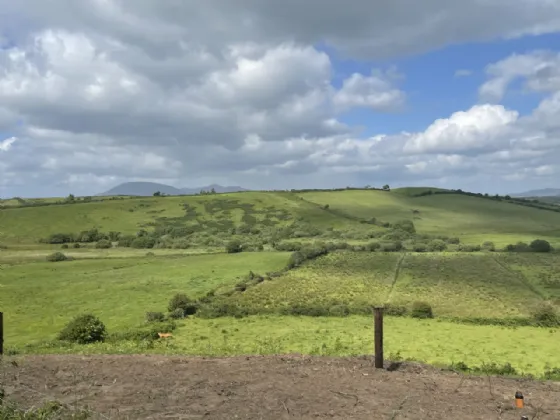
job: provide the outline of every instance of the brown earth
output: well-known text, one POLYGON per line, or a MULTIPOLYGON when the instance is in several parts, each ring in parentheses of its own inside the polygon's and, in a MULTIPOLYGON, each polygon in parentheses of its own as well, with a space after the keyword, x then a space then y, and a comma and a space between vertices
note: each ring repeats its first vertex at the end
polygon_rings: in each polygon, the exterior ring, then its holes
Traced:
POLYGON ((99 418, 162 419, 303 419, 322 418, 345 419, 432 419, 459 420, 490 419, 519 420, 523 414, 534 420, 560 420, 560 384, 490 377, 469 377, 417 364, 404 363, 395 370, 375 370, 369 358, 327 358, 298 356, 207 358, 126 355, 117 356, 32 356, 6 360, 0 374, 8 398, 27 406, 40 404, 43 400, 57 400, 68 404, 91 407, 99 418), (526 409, 513 409, 514 395, 519 390, 525 395, 526 409))

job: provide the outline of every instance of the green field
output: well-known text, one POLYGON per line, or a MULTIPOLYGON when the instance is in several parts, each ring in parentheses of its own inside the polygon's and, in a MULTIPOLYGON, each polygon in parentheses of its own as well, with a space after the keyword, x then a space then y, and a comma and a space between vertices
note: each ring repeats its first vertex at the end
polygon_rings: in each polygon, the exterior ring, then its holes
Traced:
POLYGON ((182 292, 194 297, 200 297, 209 291, 221 287, 231 287, 250 269, 261 272, 276 270, 284 266, 288 257, 286 253, 244 253, 237 255, 205 255, 131 258, 87 259, 58 263, 36 262, 14 265, 4 265, 0 271, 0 307, 5 314, 5 337, 7 344, 17 346, 36 341, 52 339, 61 328, 73 317, 81 313, 90 312, 102 318, 108 328, 115 330, 136 326, 144 321, 145 311, 166 311, 168 301, 176 293, 182 292))
POLYGON ((322 205, 328 204, 331 210, 337 210, 356 217, 367 218, 375 217, 383 221, 393 222, 403 219, 413 219, 418 232, 437 235, 459 236, 464 242, 479 244, 485 241, 491 241, 500 246, 519 241, 530 241, 538 237, 547 239, 552 243, 560 245, 560 213, 543 210, 481 198, 452 194, 412 197, 405 193, 374 191, 361 190, 357 191, 318 192, 298 194, 306 200, 322 205))
POLYGON ((391 191, 361 190, 296 192, 250 192, 197 196, 122 198, 84 203, 23 206, 19 200, 4 200, 0 212, 0 310, 4 312, 6 347, 22 352, 157 352, 216 355, 295 352, 332 355, 371 354, 371 305, 385 304, 392 311, 387 318, 386 352, 441 365, 461 361, 471 365, 509 362, 522 371, 541 375, 546 365, 560 366, 554 347, 558 339, 558 329, 519 326, 534 324, 534 311, 549 304, 560 309, 560 253, 493 252, 486 245, 482 253, 464 246, 493 242, 497 247, 540 238, 560 247, 560 213, 489 199, 458 194, 417 195, 431 189, 408 188, 391 191), (108 342, 84 347, 53 341, 63 326, 77 314, 92 313, 99 317, 113 333, 144 327, 146 311, 167 312, 167 302, 176 293, 184 293, 193 299, 204 298, 197 315, 178 322, 172 342, 108 342), (420 300, 432 306, 435 320, 412 319, 410 308, 420 300), (71 261, 46 262, 47 255, 61 250, 71 261), (99 238, 89 241, 82 233, 96 227, 99 238), (64 244, 51 239, 58 234, 71 234, 64 244), (500 327, 499 323, 517 325, 516 329, 500 327), (412 231, 400 221, 413 221, 412 231), (108 249, 95 247, 104 240, 108 249), (223 252, 235 243, 232 253, 223 252))

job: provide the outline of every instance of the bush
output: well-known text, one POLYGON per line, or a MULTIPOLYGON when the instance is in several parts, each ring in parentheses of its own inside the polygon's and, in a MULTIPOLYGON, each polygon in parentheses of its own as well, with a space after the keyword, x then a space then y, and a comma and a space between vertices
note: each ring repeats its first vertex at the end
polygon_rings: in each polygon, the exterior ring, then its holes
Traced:
POLYGON ((226 252, 229 253, 237 253, 242 252, 242 243, 238 240, 234 239, 234 240, 228 242, 226 246, 226 252))
POLYGON ((121 236, 118 241, 118 247, 131 247, 131 246, 133 242, 136 238, 134 236, 130 235, 125 235, 127 236, 121 236))
POLYGON ((396 242, 388 242, 381 244, 380 251, 383 252, 396 252, 401 251, 403 247, 402 242, 398 241, 394 241, 396 242))
POLYGON ((329 314, 330 316, 343 317, 347 316, 350 314, 350 310, 348 306, 346 305, 335 305, 329 308, 329 314))
POLYGON ((447 243, 440 239, 435 239, 431 241, 430 241, 428 245, 428 247, 429 251, 434 252, 438 252, 445 251, 447 248, 447 243))
POLYGON ((165 317, 163 313, 161 312, 147 312, 146 315, 146 322, 150 323, 151 322, 163 322, 165 319, 165 317))
POLYGON ((64 253, 60 252, 56 252, 52 254, 51 254, 46 257, 46 260, 50 262, 58 262, 65 261, 69 260, 69 256, 68 258, 64 253))
POLYGON ((560 317, 557 312, 556 308, 550 304, 545 304, 534 312, 532 317, 534 321, 538 326, 545 327, 555 327, 560 326, 560 317))
POLYGON ((480 245, 473 245, 463 244, 459 244, 457 250, 463 252, 477 252, 481 250, 481 249, 480 245))
POLYGON ((416 252, 427 252, 428 248, 427 244, 423 243, 415 243, 413 246, 413 251, 416 252))
POLYGON ((431 305, 425 302, 414 302, 412 306, 411 312, 411 316, 415 318, 427 319, 428 318, 433 318, 433 313, 431 305))
POLYGON ((411 234, 415 234, 416 232, 414 224, 411 220, 401 220, 393 224, 393 228, 396 230, 401 230, 405 232, 407 232, 411 234))
POLYGON ((531 252, 532 250, 530 246, 526 243, 522 242, 519 242, 515 244, 510 244, 506 246, 505 250, 509 252, 531 252))
POLYGON ((112 248, 112 244, 109 240, 103 239, 101 240, 100 240, 96 243, 95 248, 100 249, 107 249, 112 248))
POLYGON ((75 249, 77 249, 81 248, 81 245, 78 243, 74 243, 72 247, 75 249))
POLYGON ((77 317, 70 321, 63 330, 58 334, 58 340, 74 342, 80 344, 85 344, 104 341, 106 334, 106 329, 104 324, 96 317, 90 314, 84 314, 77 317))
POLYGON ((493 252, 496 250, 495 245, 493 242, 489 241, 485 241, 482 245, 482 249, 486 251, 489 251, 493 252))
POLYGON ((173 319, 181 319, 185 317, 185 311, 181 308, 176 308, 176 309, 172 311, 169 313, 169 317, 173 319))
POLYGON ((155 244, 155 239, 148 236, 141 236, 137 237, 131 242, 130 247, 137 249, 148 249, 152 248, 155 244))
POLYGON ((170 301, 168 305, 168 310, 170 313, 178 309, 182 309, 185 316, 192 315, 196 313, 198 309, 198 305, 197 302, 191 299, 184 294, 179 293, 174 296, 170 301))
POLYGON ((460 239, 457 237, 451 237, 446 240, 446 242, 449 244, 453 244, 455 245, 460 244, 460 239))
POLYGON ((365 245, 365 250, 369 251, 370 252, 374 252, 380 249, 381 248, 381 244, 378 242, 372 241, 365 245))
POLYGON ((549 242, 545 240, 539 239, 535 239, 537 240, 532 241, 530 245, 528 246, 530 247, 532 251, 537 252, 547 253, 552 251, 552 248, 549 242))

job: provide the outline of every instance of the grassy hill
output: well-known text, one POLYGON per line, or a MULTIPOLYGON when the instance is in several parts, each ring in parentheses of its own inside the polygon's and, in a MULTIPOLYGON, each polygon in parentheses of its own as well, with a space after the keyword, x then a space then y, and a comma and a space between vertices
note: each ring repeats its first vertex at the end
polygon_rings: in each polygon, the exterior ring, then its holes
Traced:
POLYGON ((443 191, 429 188, 405 188, 388 192, 373 190, 324 191, 296 193, 272 192, 249 192, 195 196, 110 199, 85 203, 23 207, 17 207, 14 200, 5 203, 0 213, 0 243, 29 244, 54 233, 70 233, 95 228, 105 232, 114 231, 132 235, 141 229, 149 230, 162 225, 188 226, 215 234, 243 225, 264 227, 283 226, 299 222, 314 226, 324 232, 329 229, 379 230, 382 223, 393 223, 403 219, 413 220, 417 232, 424 234, 454 236, 467 243, 480 244, 485 241, 491 241, 500 246, 519 241, 530 241, 536 238, 543 238, 556 245, 560 245, 560 213, 494 200, 458 194, 416 195, 426 191, 443 191), (376 218, 377 224, 364 226, 362 222, 376 218))
POLYGON ((370 190, 358 190, 327 192, 313 192, 297 194, 306 200, 321 205, 328 205, 329 209, 360 218, 369 218, 374 217, 383 221, 393 222, 403 219, 412 219, 418 232, 435 235, 457 236, 465 242, 480 244, 485 241, 491 241, 499 245, 531 240, 540 237, 547 239, 552 243, 560 245, 560 213, 523 206, 503 201, 497 201, 458 194, 448 194, 419 196, 410 196, 429 189, 403 189, 390 192, 370 190))

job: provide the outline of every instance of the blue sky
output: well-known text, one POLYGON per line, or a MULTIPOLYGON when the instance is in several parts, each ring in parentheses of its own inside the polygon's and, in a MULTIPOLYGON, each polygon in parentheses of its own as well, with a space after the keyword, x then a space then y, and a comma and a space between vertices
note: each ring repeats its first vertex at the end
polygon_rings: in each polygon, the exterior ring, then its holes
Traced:
POLYGON ((372 2, 368 0, 352 0, 351 5, 334 0, 318 0, 274 2, 184 0, 171 11, 156 0, 138 0, 125 6, 119 0, 68 5, 64 0, 24 0, 4 4, 0 24, 0 196, 92 195, 126 181, 150 181, 192 187, 216 183, 259 189, 375 185, 429 185, 493 193, 505 193, 557 186, 560 173, 560 8, 548 0, 519 0, 506 4, 500 0, 471 3, 455 0, 372 2), (466 76, 455 76, 462 69, 472 72, 466 76))

